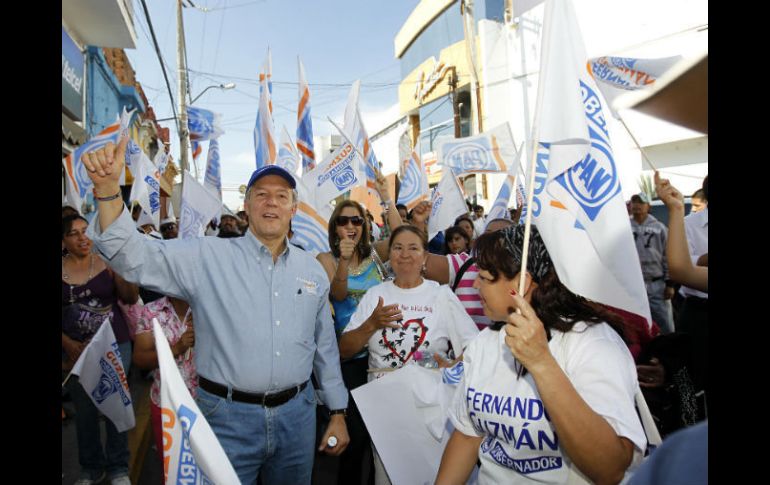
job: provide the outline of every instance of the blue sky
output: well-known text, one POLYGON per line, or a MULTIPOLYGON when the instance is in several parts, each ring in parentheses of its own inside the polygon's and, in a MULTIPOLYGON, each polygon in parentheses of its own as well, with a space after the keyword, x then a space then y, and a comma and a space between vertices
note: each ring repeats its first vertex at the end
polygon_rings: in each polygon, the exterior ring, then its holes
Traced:
MULTIPOLYGON (((209 13, 185 7, 184 18, 192 97, 196 96, 208 86, 235 81, 237 87, 231 90, 209 89, 195 104, 222 114, 225 133, 219 140, 225 189, 245 183, 254 167, 252 134, 258 103, 257 74, 266 56, 268 44, 272 50, 274 115, 277 136, 283 123, 291 135, 295 135, 298 94, 297 79, 297 56, 301 57, 311 89, 311 108, 315 136, 333 133, 333 128, 325 118, 341 119, 350 84, 357 79, 361 79, 360 105, 365 122, 375 125, 382 115, 398 101, 397 85, 400 80, 399 62, 394 56, 393 39, 418 0, 365 1, 345 0, 324 1, 276 0, 193 0, 196 6, 209 8, 209 13)), ((158 59, 154 50, 141 2, 134 0, 134 19, 137 36, 137 48, 125 50, 158 118, 174 116, 158 59)), ((177 97, 176 44, 176 0, 146 0, 147 7, 167 69, 175 101, 177 97)), ((160 124, 172 129, 172 153, 178 158, 178 136, 172 120, 160 124)), ((206 144, 198 161, 201 177, 205 167, 206 144)), ((234 198, 225 191, 225 203, 234 198)), ((380 126, 367 126, 370 133, 380 126)))

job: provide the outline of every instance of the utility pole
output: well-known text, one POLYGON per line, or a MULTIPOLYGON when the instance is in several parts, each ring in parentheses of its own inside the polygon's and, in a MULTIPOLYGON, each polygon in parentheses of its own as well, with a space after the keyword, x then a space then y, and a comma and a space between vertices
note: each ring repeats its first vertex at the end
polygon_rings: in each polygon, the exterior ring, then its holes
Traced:
POLYGON ((480 99, 480 86, 478 81, 476 47, 475 39, 476 35, 473 8, 473 0, 462 0, 461 7, 461 13, 463 17, 463 26, 465 42, 465 47, 471 74, 471 100, 472 106, 471 113, 475 111, 477 123, 475 127, 471 122, 471 136, 483 132, 482 117, 482 113, 480 99))
POLYGON ((461 138, 460 109, 459 104, 457 99, 457 95, 456 91, 457 85, 456 68, 453 67, 449 74, 449 85, 452 98, 453 109, 454 119, 454 138, 461 138))
POLYGON ((179 105, 179 118, 180 158, 180 166, 182 173, 182 188, 184 185, 185 173, 188 169, 188 160, 189 134, 187 117, 186 102, 187 72, 186 74, 184 32, 182 10, 182 0, 177 0, 177 28, 178 46, 177 55, 178 77, 179 89, 178 93, 179 105))

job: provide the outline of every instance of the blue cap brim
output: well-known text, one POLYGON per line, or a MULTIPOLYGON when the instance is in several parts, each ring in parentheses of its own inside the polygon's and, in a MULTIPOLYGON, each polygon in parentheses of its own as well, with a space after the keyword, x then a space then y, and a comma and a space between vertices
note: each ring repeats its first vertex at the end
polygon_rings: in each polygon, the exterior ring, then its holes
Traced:
POLYGON ((266 165, 254 171, 251 176, 247 185, 247 189, 251 187, 258 179, 268 175, 278 175, 285 179, 289 184, 292 189, 296 189, 296 182, 291 173, 281 167, 274 165, 266 165))

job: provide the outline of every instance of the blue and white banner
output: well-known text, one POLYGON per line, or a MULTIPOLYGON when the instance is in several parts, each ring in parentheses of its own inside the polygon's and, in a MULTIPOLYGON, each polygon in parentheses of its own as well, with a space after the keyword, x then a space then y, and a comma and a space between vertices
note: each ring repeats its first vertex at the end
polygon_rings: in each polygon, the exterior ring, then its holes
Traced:
POLYGON ((679 56, 653 59, 643 59, 605 56, 591 59, 587 62, 588 73, 592 76, 605 99, 608 107, 615 118, 620 118, 613 106, 614 99, 629 91, 638 90, 653 85, 655 81, 683 57, 679 56))
POLYGON ((184 175, 185 179, 182 196, 179 220, 179 238, 182 239, 200 237, 204 235, 204 231, 208 224, 221 210, 222 204, 211 191, 199 183, 191 173, 186 170, 184 175))
POLYGON ((298 172, 300 155, 285 126, 282 127, 281 141, 279 147, 277 158, 275 164, 285 169, 295 176, 298 172))
POLYGON ((169 153, 167 153, 164 146, 160 146, 158 149, 156 154, 153 160, 153 164, 154 163, 162 176, 165 171, 167 166, 171 158, 169 153))
POLYGON ((109 143, 117 144, 120 136, 126 134, 135 109, 129 112, 124 110, 114 124, 110 125, 82 145, 62 160, 68 182, 68 192, 67 197, 70 204, 82 213, 82 204, 87 195, 93 188, 93 183, 88 175, 88 171, 81 160, 83 154, 100 149, 109 143))
POLYGON ((156 165, 152 163, 148 157, 140 150, 139 155, 134 162, 134 180, 129 198, 130 202, 137 201, 139 204, 150 217, 155 226, 156 230, 160 227, 160 173, 156 165))
POLYGON ((177 366, 167 339, 157 319, 153 318, 153 330, 161 380, 160 392, 161 426, 163 433, 163 447, 165 483, 174 484, 208 485, 219 484, 236 484, 240 482, 236 473, 215 434, 205 419, 186 386, 177 366))
POLYGON ((209 147, 204 182, 204 186, 213 192, 221 202, 222 199, 221 170, 218 141, 216 138, 209 141, 209 147))
POLYGON ((302 169, 303 173, 307 172, 315 168, 316 164, 315 158, 313 136, 313 131, 310 106, 310 93, 308 84, 305 75, 304 67, 298 57, 299 83, 299 100, 297 117, 296 146, 302 158, 302 169))
POLYGON ((349 140, 354 143, 363 156, 362 164, 365 175, 365 183, 368 188, 376 188, 376 179, 379 172, 379 163, 375 155, 362 121, 358 105, 358 98, 360 87, 360 80, 356 80, 353 84, 350 91, 344 115, 344 121, 342 131, 349 140))
POLYGON ((118 432, 123 432, 135 427, 135 417, 125 369, 122 364, 119 348, 109 319, 105 319, 97 332, 83 351, 72 369, 71 374, 79 375, 79 382, 98 410, 113 422, 118 432))
POLYGON ((400 185, 399 195, 397 203, 406 205, 409 210, 415 207, 423 200, 427 200, 429 192, 427 173, 416 150, 412 150, 411 155, 405 166, 404 175, 400 185))
POLYGON ((221 127, 221 115, 205 109, 191 106, 187 106, 188 126, 190 140, 198 142, 206 140, 215 139, 225 133, 221 127))
POLYGON ((260 91, 259 105, 253 137, 255 151, 256 167, 260 168, 266 165, 274 164, 277 156, 276 149, 276 139, 270 107, 270 103, 268 95, 269 91, 266 87, 265 77, 260 79, 260 91))
POLYGON ((586 298, 650 318, 649 307, 637 251, 635 246, 608 133, 603 104, 599 98, 596 84, 585 68, 586 58, 582 39, 571 0, 546 0, 541 66, 536 118, 540 121, 535 172, 534 199, 529 209, 547 247, 561 281, 573 292, 586 298))
POLYGON ((506 179, 501 186, 497 196, 485 219, 487 224, 493 220, 503 218, 510 219, 510 213, 508 207, 516 185, 516 180, 521 178, 520 160, 523 149, 523 144, 519 149, 516 161, 509 167, 506 179))
POLYGON ((311 205, 315 207, 321 207, 337 197, 364 183, 364 175, 359 162, 360 158, 351 143, 344 141, 341 146, 329 155, 314 169, 302 176, 302 182, 308 190, 312 201, 311 205))
POLYGON ((438 143, 438 163, 454 171, 456 175, 467 173, 491 173, 508 171, 508 166, 514 163, 517 158, 517 152, 509 126, 507 122, 477 136, 460 138, 446 138, 438 143))

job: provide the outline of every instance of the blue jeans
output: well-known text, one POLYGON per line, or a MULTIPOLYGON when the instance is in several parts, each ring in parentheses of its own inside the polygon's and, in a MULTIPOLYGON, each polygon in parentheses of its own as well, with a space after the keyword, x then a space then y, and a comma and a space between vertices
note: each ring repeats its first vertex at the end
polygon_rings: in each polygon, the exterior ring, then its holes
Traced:
POLYGON ((242 484, 249 485, 256 483, 257 477, 261 473, 263 483, 273 485, 295 485, 310 484, 314 457, 316 417, 315 413, 316 401, 312 385, 307 385, 304 390, 282 405, 269 408, 260 405, 239 402, 217 396, 199 388, 196 402, 218 439, 235 470, 242 484))
MULTIPOLYGON (((129 454, 127 438, 127 432, 119 433, 113 423, 105 417, 106 439, 106 450, 102 446, 99 418, 100 414, 90 397, 79 383, 78 377, 73 375, 66 384, 75 408, 75 420, 77 436, 79 464, 81 468, 80 478, 98 479, 106 471, 108 477, 112 478, 128 474, 128 466, 129 454)), ((119 345, 120 357, 127 375, 131 359, 131 341, 119 345)))
POLYGON ((657 323, 660 328, 662 334, 670 333, 674 331, 673 324, 669 317, 669 308, 670 302, 664 299, 664 294, 666 286, 664 279, 645 283, 650 309, 652 319, 657 323))

